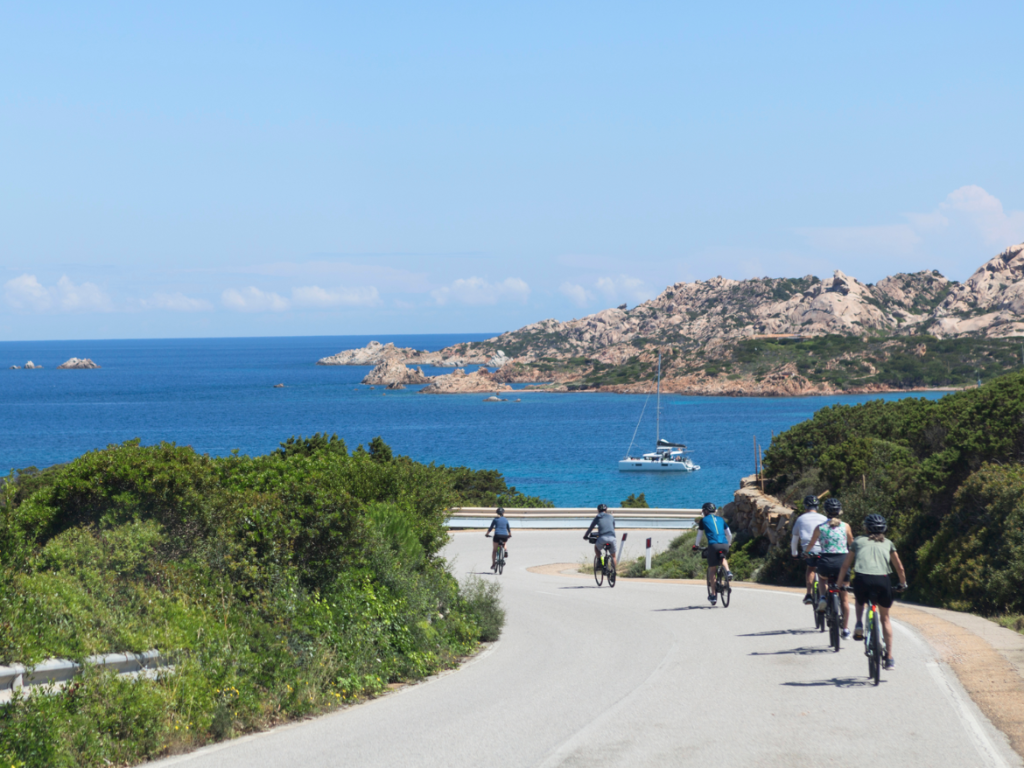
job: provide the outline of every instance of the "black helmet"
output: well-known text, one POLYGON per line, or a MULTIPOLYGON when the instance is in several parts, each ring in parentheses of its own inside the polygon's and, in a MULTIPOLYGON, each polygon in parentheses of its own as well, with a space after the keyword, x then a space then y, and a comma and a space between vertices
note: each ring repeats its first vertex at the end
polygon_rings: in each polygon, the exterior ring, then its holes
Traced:
POLYGON ((713 514, 717 512, 717 508, 715 504, 710 502, 705 502, 702 507, 702 513, 706 515, 709 514, 713 514))
POLYGON ((496 509, 496 514, 500 516, 504 516, 505 512, 504 507, 500 507, 496 509))
POLYGON ((608 507, 604 504, 598 504, 597 509, 598 513, 602 513, 607 512, 608 507))
POLYGON ((834 497, 830 497, 824 501, 824 512, 827 517, 834 517, 839 515, 842 511, 842 506, 840 500, 834 497))
POLYGON ((807 495, 803 500, 803 505, 805 510, 816 509, 819 505, 819 501, 816 495, 807 495))
POLYGON ((878 514, 871 514, 865 517, 864 524, 866 529, 869 534, 881 534, 886 532, 887 528, 887 523, 884 517, 878 514))

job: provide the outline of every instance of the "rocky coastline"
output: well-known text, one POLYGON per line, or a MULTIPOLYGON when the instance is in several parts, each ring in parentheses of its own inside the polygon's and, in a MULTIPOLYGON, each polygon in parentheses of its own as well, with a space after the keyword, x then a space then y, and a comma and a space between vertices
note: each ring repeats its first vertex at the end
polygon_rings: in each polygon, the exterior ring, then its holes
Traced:
MULTIPOLYGON (((895 275, 868 285, 838 270, 829 278, 761 278, 739 281, 722 278, 671 285, 657 297, 630 309, 622 305, 566 322, 544 320, 481 342, 466 342, 433 352, 372 342, 363 349, 346 350, 317 361, 321 365, 411 365, 463 369, 470 365, 488 366, 490 384, 528 384, 530 389, 557 392, 598 391, 642 394, 654 392, 660 355, 663 391, 682 395, 787 397, 841 394, 874 394, 967 388, 982 376, 999 375, 1022 364, 1018 338, 1024 336, 1024 244, 1011 246, 984 264, 962 285, 932 271, 895 275)), ((458 375, 443 382, 430 382, 423 392, 482 391, 481 377, 464 382, 458 375)), ((408 383, 396 367, 390 374, 396 385, 408 383)))

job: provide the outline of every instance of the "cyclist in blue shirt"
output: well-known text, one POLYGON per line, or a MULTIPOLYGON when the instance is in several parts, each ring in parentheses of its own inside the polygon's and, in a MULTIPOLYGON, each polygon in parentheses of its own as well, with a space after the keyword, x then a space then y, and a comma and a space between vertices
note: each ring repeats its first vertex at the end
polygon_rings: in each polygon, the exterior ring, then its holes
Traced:
POLYGON ((499 507, 496 511, 496 517, 492 520, 484 537, 490 536, 492 530, 494 531, 492 551, 492 569, 495 565, 499 547, 505 547, 505 556, 508 557, 508 550, 506 544, 508 540, 512 536, 509 521, 504 517, 505 513, 504 509, 499 507))
POLYGON ((597 528, 598 537, 595 542, 595 554, 600 555, 603 547, 609 543, 611 552, 613 564, 617 567, 615 540, 616 536, 614 517, 607 510, 607 505, 601 504, 597 508, 598 514, 594 517, 583 538, 588 540, 591 530, 597 528))
POLYGON ((707 572, 708 600, 714 606, 718 600, 715 591, 715 573, 720 563, 726 567, 726 578, 731 580, 733 575, 729 568, 727 557, 729 547, 732 540, 732 533, 724 519, 716 515, 717 509, 713 503, 708 502, 702 505, 703 518, 697 524, 698 532, 696 541, 692 550, 698 550, 703 536, 707 536, 708 543, 706 554, 708 565, 707 572))

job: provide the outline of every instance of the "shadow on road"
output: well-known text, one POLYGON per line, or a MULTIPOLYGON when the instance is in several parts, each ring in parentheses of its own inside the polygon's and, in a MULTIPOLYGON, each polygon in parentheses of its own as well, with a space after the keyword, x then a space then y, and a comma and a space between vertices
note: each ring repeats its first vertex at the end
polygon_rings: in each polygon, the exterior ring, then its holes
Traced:
POLYGON ((566 586, 558 588, 563 590, 572 589, 601 589, 595 584, 593 585, 566 586))
POLYGON ((819 631, 815 629, 802 629, 798 630, 790 629, 780 630, 737 635, 737 637, 760 637, 784 635, 817 634, 819 631))
POLYGON ((696 610, 710 610, 714 609, 714 606, 708 605, 695 605, 693 606, 686 606, 675 608, 655 609, 651 612, 670 612, 696 610))
POLYGON ((864 687, 874 684, 868 678, 832 678, 827 680, 800 682, 790 682, 782 683, 781 685, 793 687, 823 687, 830 686, 840 688, 864 687))
POLYGON ((753 652, 748 655, 755 656, 790 655, 812 655, 820 653, 834 652, 831 647, 817 647, 813 648, 803 647, 773 652, 753 652))

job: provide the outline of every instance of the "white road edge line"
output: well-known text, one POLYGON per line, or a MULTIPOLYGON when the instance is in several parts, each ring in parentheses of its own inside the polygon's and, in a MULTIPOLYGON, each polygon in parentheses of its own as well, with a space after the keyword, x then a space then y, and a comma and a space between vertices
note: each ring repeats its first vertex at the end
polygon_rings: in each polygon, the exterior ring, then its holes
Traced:
MULTIPOLYGON (((1009 764, 1003 759, 997 747, 992 742, 982 724, 975 715, 972 709, 973 702, 968 698, 950 668, 933 657, 926 660, 926 667, 933 680, 946 697, 972 742, 984 763, 992 768, 1009 768, 1009 764)), ((910 628, 894 620, 893 625, 904 636, 920 649, 930 654, 932 648, 910 628)))

